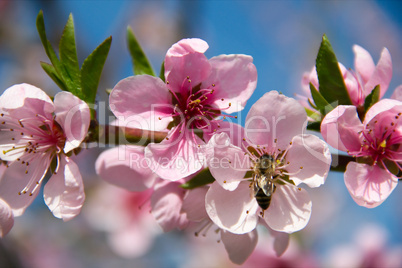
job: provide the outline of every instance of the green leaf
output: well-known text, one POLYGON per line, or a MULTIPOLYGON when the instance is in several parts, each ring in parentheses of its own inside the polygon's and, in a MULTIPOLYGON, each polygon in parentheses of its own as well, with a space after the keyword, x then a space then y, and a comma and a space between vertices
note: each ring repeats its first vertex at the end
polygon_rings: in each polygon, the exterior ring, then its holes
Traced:
POLYGON ((307 108, 305 108, 305 110, 307 114, 308 117, 316 121, 321 121, 321 114, 314 110, 311 110, 307 108))
POLYGON ((366 112, 372 105, 373 105, 379 101, 380 97, 380 85, 377 85, 372 91, 365 99, 364 106, 366 112))
POLYGON ((40 62, 41 65, 43 69, 49 76, 62 90, 67 91, 67 87, 64 83, 64 81, 59 78, 59 75, 55 69, 54 66, 44 62, 40 62))
POLYGON ((81 91, 80 78, 80 70, 78 62, 76 47, 75 39, 74 24, 72 14, 70 14, 67 22, 64 29, 59 45, 60 61, 65 70, 65 73, 62 73, 65 81, 69 89, 69 91, 75 95, 79 96, 81 91))
POLYGON ((331 106, 327 101, 314 86, 311 82, 310 84, 310 88, 311 94, 315 104, 322 115, 326 115, 326 113, 330 112, 334 107, 331 106))
POLYGON ((179 186, 185 189, 192 189, 206 185, 214 182, 215 180, 211 173, 210 173, 209 169, 204 169, 189 181, 179 186))
POLYGON ((319 91, 324 98, 328 103, 336 103, 336 105, 351 105, 352 103, 345 84, 343 78, 340 68, 339 69, 338 61, 330 43, 326 35, 323 35, 321 45, 318 52, 316 60, 316 67, 319 83, 319 91))
POLYGON ((308 122, 307 129, 308 130, 316 131, 320 132, 320 128, 321 122, 316 121, 314 122, 308 122))
POLYGON ((164 83, 165 81, 165 69, 164 62, 163 60, 161 67, 159 77, 164 83))
POLYGON ((89 103, 94 103, 96 96, 98 86, 103 67, 105 63, 107 56, 109 52, 112 40, 112 37, 109 37, 92 52, 85 60, 82 66, 81 73, 81 80, 82 92, 84 96, 83 100, 89 103))
POLYGON ((40 10, 36 20, 36 26, 42 43, 44 47, 46 53, 51 61, 51 63, 55 66, 60 64, 59 60, 53 48, 48 40, 46 36, 43 14, 42 10, 40 10))
MULTIPOLYGON (((41 10, 38 15, 36 21, 36 26, 42 43, 44 47, 46 53, 55 69, 54 75, 57 76, 58 80, 63 81, 65 76, 65 71, 54 50, 52 46, 48 40, 46 35, 43 14, 42 10, 41 10)), ((66 87, 61 89, 66 90, 66 87)))
POLYGON ((127 42, 129 51, 132 59, 133 67, 133 71, 135 75, 147 74, 152 76, 156 76, 149 61, 137 40, 130 26, 128 26, 127 31, 127 42))

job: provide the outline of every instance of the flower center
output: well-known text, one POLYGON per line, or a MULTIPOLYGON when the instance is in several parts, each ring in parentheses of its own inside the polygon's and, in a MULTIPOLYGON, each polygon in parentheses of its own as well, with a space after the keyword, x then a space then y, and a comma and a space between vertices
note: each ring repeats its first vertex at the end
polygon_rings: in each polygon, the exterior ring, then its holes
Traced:
POLYGON ((399 156, 400 154, 399 149, 402 138, 398 130, 398 120, 400 117, 401 113, 398 113, 394 118, 397 120, 391 120, 389 124, 383 123, 380 126, 378 120, 375 120, 372 125, 367 124, 361 134, 362 143, 360 151, 356 152, 349 152, 350 154, 355 156, 359 158, 361 162, 366 162, 370 164, 377 164, 378 162, 382 163, 382 166, 385 167, 384 161, 390 161, 395 163, 399 167, 398 163, 400 158, 399 156))
POLYGON ((60 125, 53 119, 51 120, 43 116, 38 114, 33 118, 14 119, 14 117, 1 113, 1 127, 0 131, 8 136, 9 140, 5 140, 0 145, 3 149, 4 160, 8 161, 12 159, 14 163, 18 162, 25 166, 25 174, 30 174, 32 178, 23 190, 18 194, 26 194, 31 188, 30 195, 37 189, 44 178, 54 156, 57 156, 57 164, 55 172, 57 172, 59 164, 59 154, 62 153, 66 140, 65 135, 60 125), (36 167, 31 175, 29 171, 30 163, 35 160, 42 162, 36 167), (44 173, 39 175, 38 170, 43 170, 39 166, 46 166, 44 173))
MULTIPOLYGON (((229 109, 231 103, 225 108, 219 108, 216 104, 216 93, 218 89, 215 83, 213 83, 205 88, 201 83, 194 86, 189 76, 187 76, 184 80, 179 91, 174 91, 168 88, 172 95, 173 103, 175 107, 172 114, 176 125, 184 123, 188 129, 204 129, 210 126, 210 122, 214 120, 219 120, 221 121, 227 117, 237 118, 237 116, 224 115, 223 119, 218 119, 218 117, 222 116, 222 111, 229 109)), ((169 82, 166 83, 169 87, 169 82)), ((224 102, 224 99, 219 100, 224 102)))

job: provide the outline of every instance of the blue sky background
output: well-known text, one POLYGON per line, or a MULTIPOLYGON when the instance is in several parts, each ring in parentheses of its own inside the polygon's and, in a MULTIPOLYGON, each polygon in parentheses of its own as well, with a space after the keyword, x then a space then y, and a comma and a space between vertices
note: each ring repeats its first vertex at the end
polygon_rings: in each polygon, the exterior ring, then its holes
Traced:
MULTIPOLYGON (((47 78, 39 65, 39 60, 48 62, 36 31, 35 20, 39 10, 43 10, 49 39, 56 46, 69 13, 73 13, 76 30, 76 39, 80 63, 103 40, 112 34, 113 42, 100 84, 98 101, 107 100, 104 89, 112 88, 118 81, 132 74, 131 63, 125 41, 126 27, 130 24, 157 72, 168 48, 174 43, 183 38, 197 37, 206 40, 210 47, 206 54, 210 57, 221 54, 247 54, 252 56, 258 72, 258 82, 257 89, 244 110, 243 121, 252 104, 268 91, 277 90, 290 97, 299 91, 302 74, 313 67, 323 33, 327 35, 339 60, 347 67, 353 68, 352 44, 358 44, 368 50, 377 63, 382 47, 388 47, 393 61, 393 78, 386 96, 390 96, 394 88, 402 83, 402 2, 396 1, 208 1, 0 1, 0 92, 14 84, 25 82, 36 85, 53 94, 58 90, 51 80, 47 78)), ((400 184, 384 204, 374 209, 368 209, 357 206, 350 197, 343 182, 342 174, 330 173, 326 185, 312 191, 313 203, 318 209, 313 211, 311 223, 301 235, 307 240, 310 248, 323 261, 334 246, 350 242, 352 235, 366 223, 375 223, 384 227, 389 235, 389 246, 400 246, 402 242, 402 208, 401 203, 402 192, 400 184), (318 213, 332 211, 326 218, 318 213)), ((171 254, 166 263, 174 267, 179 258, 160 245, 178 240, 178 249, 185 250, 178 239, 167 235, 150 254, 171 254)), ((99 262, 85 260, 85 266, 101 267, 99 262)), ((29 216, 18 218, 20 222, 29 220, 29 216)), ((88 175, 93 170, 88 167, 88 175)), ((118 260, 125 264, 129 261, 118 260)), ((54 224, 64 225, 58 221, 54 224)), ((65 223, 69 226, 75 223, 65 223)))

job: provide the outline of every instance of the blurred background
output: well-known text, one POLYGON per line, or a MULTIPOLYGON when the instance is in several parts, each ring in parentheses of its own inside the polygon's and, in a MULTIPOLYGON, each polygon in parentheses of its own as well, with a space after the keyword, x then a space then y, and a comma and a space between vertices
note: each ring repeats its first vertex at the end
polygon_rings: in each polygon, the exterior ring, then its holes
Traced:
MULTIPOLYGON (((165 52, 174 43, 183 38, 197 37, 206 40, 210 47, 206 53, 207 57, 223 54, 247 54, 252 56, 259 75, 257 89, 243 112, 242 124, 251 105, 267 91, 278 90, 291 97, 300 92, 302 75, 313 67, 322 35, 327 34, 339 61, 349 68, 354 68, 352 45, 358 44, 370 52, 376 63, 383 47, 389 48, 393 62, 393 77, 386 97, 391 96, 392 92, 402 81, 402 1, 174 1, 36 1, 0 0, 0 93, 12 85, 25 82, 38 86, 53 96, 59 89, 40 67, 40 61, 49 62, 37 34, 35 22, 39 10, 43 9, 47 34, 50 41, 56 48, 69 14, 73 14, 75 24, 78 55, 81 64, 93 49, 109 36, 113 37, 111 49, 103 71, 98 96, 98 104, 107 102, 106 89, 110 89, 120 80, 132 74, 131 60, 126 45, 126 27, 130 25, 158 74, 165 52)), ((209 237, 194 237, 193 233, 175 231, 165 234, 151 221, 136 224, 134 229, 132 222, 139 214, 136 198, 121 190, 103 183, 94 173, 94 163, 101 148, 82 152, 78 157, 84 180, 87 197, 82 213, 71 221, 65 223, 53 217, 40 196, 24 215, 15 219, 15 226, 5 238, 0 240, 0 267, 101 267, 238 267, 229 261, 222 244, 209 237)), ((313 213, 308 226, 302 231, 292 235, 290 248, 281 259, 276 259, 268 248, 269 238, 261 229, 257 249, 243 267, 402 267, 402 189, 399 185, 387 200, 376 209, 361 208, 353 202, 343 182, 343 174, 330 173, 325 186, 310 191, 313 201, 313 213)))

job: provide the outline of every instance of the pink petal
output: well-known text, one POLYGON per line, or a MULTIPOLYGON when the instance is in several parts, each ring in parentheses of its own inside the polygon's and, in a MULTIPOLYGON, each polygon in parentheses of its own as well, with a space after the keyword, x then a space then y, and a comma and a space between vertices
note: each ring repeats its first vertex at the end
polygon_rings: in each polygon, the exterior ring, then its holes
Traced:
POLYGON ((143 191, 153 186, 157 177, 149 167, 150 163, 144 156, 144 147, 140 146, 120 146, 105 151, 100 154, 95 164, 96 172, 99 176, 107 182, 131 191, 143 191))
POLYGON ((358 107, 364 104, 365 96, 365 94, 363 94, 363 89, 360 84, 356 75, 350 71, 349 71, 345 69, 345 72, 343 76, 344 78, 344 82, 353 105, 358 107))
POLYGON ((344 177, 346 186, 349 192, 358 205, 370 208, 374 208, 384 202, 395 188, 397 186, 398 180, 395 176, 383 169, 377 166, 371 166, 354 162, 350 162, 347 167, 344 177))
POLYGON ((258 238, 258 234, 256 228, 252 231, 244 234, 234 234, 230 232, 221 230, 221 238, 227 252, 231 261, 236 264, 240 265, 244 263, 254 250, 257 244, 258 238))
POLYGON ((66 221, 70 220, 79 214, 85 199, 84 187, 81 175, 77 165, 67 157, 61 157, 61 161, 58 173, 54 173, 44 187, 44 198, 45 202, 55 217, 60 218, 66 221))
POLYGON ((396 99, 394 100, 402 101, 402 85, 399 85, 394 91, 391 97, 391 99, 396 99))
POLYGON ((246 118, 246 122, 245 127, 246 131, 246 135, 250 141, 256 145, 265 146, 269 148, 273 148, 286 149, 293 137, 303 132, 306 127, 307 116, 305 110, 295 99, 289 98, 275 91, 270 91, 253 104, 246 118))
POLYGON ((131 121, 140 124, 142 129, 150 129, 161 130, 166 127, 168 123, 172 120, 171 113, 174 107, 172 104, 172 96, 169 92, 167 87, 161 79, 147 75, 137 75, 122 80, 115 86, 110 95, 109 100, 111 109, 121 122, 125 122, 125 126, 130 126, 131 121), (161 124, 163 120, 162 127, 155 128, 151 126, 157 126, 161 124), (160 116, 162 120, 158 120, 160 116))
POLYGON ((296 185, 303 183, 307 184, 310 187, 317 187, 323 184, 328 174, 331 163, 331 155, 328 147, 326 143, 314 135, 298 135, 292 140, 292 144, 289 148, 286 155, 286 161, 290 162, 287 168, 288 173, 293 173, 296 175, 290 175, 290 179, 294 181, 296 185))
POLYGON ((366 84, 369 80, 373 73, 375 69, 375 65, 373 60, 369 52, 363 48, 357 45, 353 45, 353 49, 355 56, 355 58, 354 63, 356 72, 359 74, 362 79, 363 84, 366 84))
POLYGON ((185 228, 188 223, 186 216, 186 214, 182 213, 181 209, 185 192, 185 190, 179 187, 181 183, 177 182, 162 181, 157 185, 155 186, 155 190, 151 198, 152 214, 155 218, 158 223, 162 228, 166 232, 170 231, 176 228, 181 229, 185 228))
POLYGON ((0 127, 0 133, 1 131, 0 140, 0 158, 4 161, 9 161, 11 162, 16 160, 26 153, 25 152, 24 150, 14 150, 14 148, 19 148, 23 146, 26 146, 26 136, 24 135, 25 136, 20 135, 20 132, 14 131, 9 131, 9 129, 14 127, 7 124, 1 124, 0 127), (5 131, 1 130, 5 129, 5 131))
POLYGON ((315 65, 309 73, 308 72, 304 73, 302 79, 301 83, 303 94, 307 97, 311 99, 311 93, 309 84, 312 83, 316 89, 319 89, 318 77, 317 75, 316 68, 315 65))
POLYGON ((209 48, 208 44, 204 40, 197 38, 190 38, 186 39, 183 39, 176 43, 172 45, 172 46, 167 52, 167 57, 178 57, 186 55, 190 53, 205 53, 208 48, 209 48))
POLYGON ((365 85, 366 96, 367 95, 376 87, 374 86, 380 85, 380 98, 382 98, 387 90, 392 77, 392 63, 391 56, 388 50, 389 49, 384 48, 381 53, 381 56, 377 64, 375 69, 370 78, 365 85))
POLYGON ((279 257, 283 255, 283 254, 287 249, 289 245, 289 242, 290 238, 288 233, 281 232, 277 232, 273 230, 269 230, 270 233, 274 240, 273 245, 274 250, 277 256, 279 257))
POLYGON ((207 163, 211 173, 215 179, 224 189, 232 191, 237 188, 238 184, 242 181, 246 173, 246 171, 250 169, 251 164, 248 156, 245 155, 243 150, 230 144, 230 137, 225 133, 218 134, 215 134, 209 142, 207 148, 207 163))
POLYGON ((53 103, 47 94, 41 89, 31 85, 27 84, 18 84, 6 89, 0 97, 0 107, 8 112, 17 118, 33 118, 37 114, 44 116, 49 119, 52 119, 51 113, 54 111, 53 103))
POLYGON ((168 50, 165 59, 165 76, 166 80, 169 84, 169 87, 175 92, 182 92, 186 90, 182 88, 183 82, 187 82, 189 78, 192 82, 192 86, 196 86, 203 81, 210 75, 211 67, 207 59, 203 53, 208 49, 208 44, 203 40, 196 38, 190 39, 182 39, 168 50))
POLYGON ((64 148, 64 152, 67 153, 76 148, 80 146, 81 143, 87 135, 90 122, 90 111, 88 105, 83 101, 69 92, 61 92, 56 95, 54 99, 55 109, 55 119, 60 125, 63 129, 66 136, 66 143, 64 148))
POLYGON ((12 210, 9 206, 4 200, 0 199, 0 238, 2 238, 10 231, 14 224, 14 216, 12 210))
POLYGON ((203 53, 190 53, 179 57, 170 57, 166 56, 165 61, 165 75, 167 84, 170 89, 174 92, 182 94, 182 96, 186 96, 190 92, 193 87, 195 87, 210 76, 211 70, 211 66, 208 60, 203 53))
POLYGON ((367 112, 364 119, 364 123, 366 124, 372 120, 377 115, 386 111, 390 111, 395 108, 400 109, 398 106, 402 105, 402 102, 399 101, 394 99, 383 99, 373 105, 367 112))
POLYGON ((223 109, 228 107, 224 112, 229 114, 243 110, 248 100, 256 88, 257 82, 257 71, 251 56, 235 54, 237 55, 222 55, 211 58, 209 61, 212 67, 212 72, 209 78, 201 84, 206 87, 215 84, 214 88, 215 90, 213 95, 211 95, 215 100, 214 104, 223 109), (232 105, 229 107, 229 103, 232 105))
POLYGON ((361 147, 360 146, 359 131, 363 130, 363 125, 358 117, 355 106, 340 105, 338 106, 325 116, 321 124, 321 133, 325 141, 330 145, 336 149, 343 151, 359 151, 361 147))
POLYGON ((221 228, 230 232, 237 234, 244 234, 254 230, 258 222, 258 216, 256 213, 258 205, 255 199, 251 194, 251 190, 249 186, 250 182, 244 181, 233 191, 228 191, 224 189, 216 182, 212 183, 207 193, 205 201, 207 213, 213 222, 221 228))
POLYGON ((19 216, 23 214, 25 210, 34 200, 40 191, 38 187, 34 192, 37 181, 40 181, 41 177, 45 175, 50 164, 50 159, 47 157, 39 157, 30 162, 29 167, 24 166, 19 162, 12 163, 6 170, 3 177, 0 180, 0 196, 13 210, 14 216, 19 216), (22 193, 25 188, 26 194, 22 193), (29 196, 31 192, 33 196, 29 196))
POLYGON ((227 121, 222 121, 220 122, 215 120, 210 122, 212 131, 208 132, 204 132, 204 137, 203 135, 204 140, 208 141, 217 133, 225 133, 229 136, 230 140, 230 143, 234 145, 235 146, 242 148, 243 144, 247 146, 248 144, 242 140, 246 137, 245 134, 245 129, 240 125, 239 124, 227 121))
POLYGON ((272 197, 271 203, 269 207, 265 212, 264 219, 267 223, 269 227, 276 231, 290 233, 298 231, 304 228, 307 224, 310 218, 312 206, 311 200, 306 190, 302 188, 298 188, 294 186, 286 185, 278 185, 272 197))
POLYGON ((206 213, 205 206, 205 197, 207 192, 209 188, 207 187, 199 187, 188 191, 183 201, 182 210, 185 214, 186 212, 187 218, 191 221, 193 221, 198 222, 204 219, 208 218, 207 211, 206 213))
POLYGON ((151 164, 150 168, 161 178, 172 181, 176 181, 195 173, 203 167, 203 156, 199 153, 198 146, 204 143, 196 135, 197 143, 194 143, 192 135, 189 131, 183 128, 177 127, 172 129, 167 138, 161 142, 156 144, 152 143, 145 148, 145 157, 151 160, 151 164))

